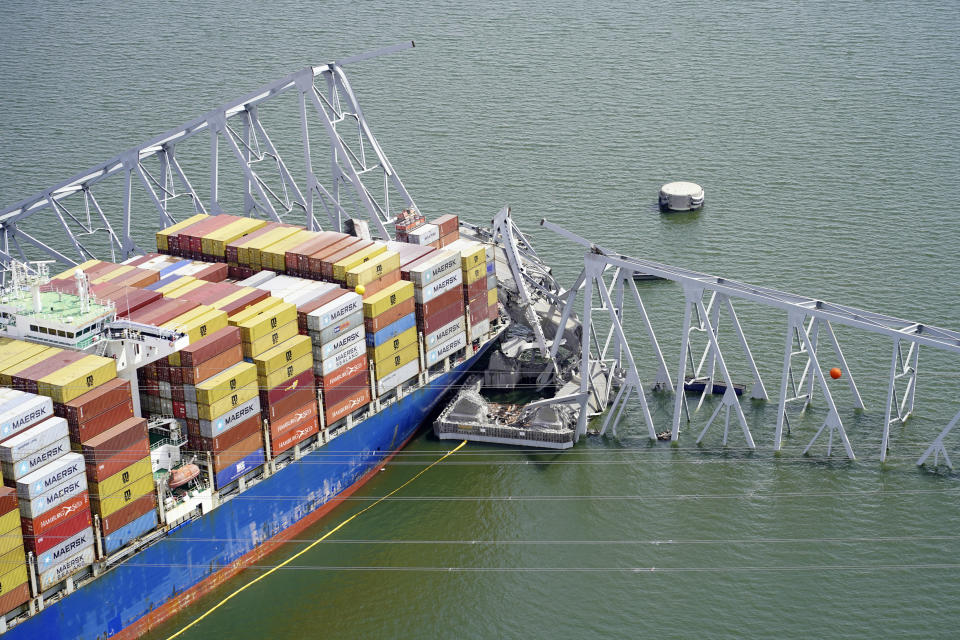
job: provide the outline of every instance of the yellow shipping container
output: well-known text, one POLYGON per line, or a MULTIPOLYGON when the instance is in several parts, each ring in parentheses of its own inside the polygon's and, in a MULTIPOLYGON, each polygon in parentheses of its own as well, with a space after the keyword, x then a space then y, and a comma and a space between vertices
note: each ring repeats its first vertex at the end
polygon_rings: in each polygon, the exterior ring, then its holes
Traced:
POLYGON ((258 237, 253 239, 248 243, 240 247, 238 251, 238 260, 241 265, 248 266, 256 270, 261 268, 262 255, 263 250, 280 241, 301 231, 303 229, 296 227, 279 227, 271 230, 258 237))
POLYGON ((347 271, 361 264, 386 251, 386 244, 379 242, 375 242, 374 244, 352 254, 333 264, 333 278, 337 281, 344 282, 347 271))
POLYGON ((180 276, 180 277, 155 290, 165 296, 173 293, 178 290, 178 289, 198 280, 198 279, 191 276, 180 276))
POLYGON ((498 303, 498 296, 497 289, 495 288, 488 291, 488 306, 494 305, 498 303))
POLYGON ((233 222, 207 234, 201 240, 201 253, 211 256, 225 257, 226 245, 265 226, 266 221, 249 218, 245 218, 233 222))
POLYGON ((205 420, 213 420, 223 415, 232 409, 249 401, 258 395, 258 388, 256 383, 238 389, 229 395, 209 405, 205 404, 197 404, 199 418, 205 420))
POLYGON ((71 277, 79 270, 86 270, 101 263, 100 260, 93 259, 84 262, 81 264, 70 268, 51 277, 51 279, 62 279, 71 277))
POLYGON ((118 267, 99 277, 95 278, 90 281, 91 284, 99 284, 120 276, 126 273, 133 271, 134 267, 127 265, 119 265, 118 267))
MULTIPOLYGON (((226 312, 205 305, 201 306, 165 324, 164 328, 175 329, 187 334, 191 344, 215 332, 228 326, 226 312)), ((176 352, 170 355, 168 359, 169 363, 174 366, 180 366, 180 353, 176 352)))
POLYGON ((381 291, 372 295, 363 301, 363 314, 365 318, 374 318, 394 306, 405 301, 414 296, 414 286, 412 282, 408 281, 401 281, 387 287, 381 291))
POLYGON ((156 233, 156 244, 159 251, 163 252, 169 250, 169 237, 181 229, 200 221, 211 216, 207 214, 197 214, 187 219, 161 230, 156 233))
POLYGON ((290 379, 312 368, 313 364, 313 359, 312 352, 310 352, 276 370, 264 377, 259 378, 260 386, 265 389, 273 389, 290 379))
MULTIPOLYGON (((210 283, 207 281, 194 278, 191 276, 184 276, 181 278, 191 278, 191 280, 176 288, 168 291, 162 292, 165 297, 174 298, 178 298, 195 289, 210 283)), ((181 282, 177 280, 170 284, 181 282)))
POLYGON ((116 361, 111 358, 107 358, 91 355, 66 366, 59 371, 45 377, 38 381, 38 393, 52 398, 54 402, 65 403, 117 377, 116 370, 116 361))
POLYGON ((115 493, 97 497, 90 496, 92 511, 100 516, 101 520, 114 513, 135 500, 154 491, 154 484, 152 472, 134 481, 126 488, 115 493))
POLYGON ((22 542, 19 546, 0 557, 0 597, 14 590, 27 581, 28 577, 26 565, 26 557, 22 542))
POLYGON ((259 376, 265 376, 303 356, 312 352, 310 337, 303 335, 298 335, 260 354, 253 358, 259 376))
POLYGON ((285 272, 286 268, 286 255, 287 251, 308 240, 317 235, 316 233, 300 229, 297 232, 265 248, 261 252, 261 260, 262 268, 272 270, 279 272, 285 272))
POLYGON ((134 483, 145 475, 152 474, 152 468, 150 456, 148 454, 146 457, 126 467, 114 474, 99 482, 93 481, 88 482, 90 497, 107 496, 129 488, 134 483))
POLYGON ((270 296, 259 302, 235 313, 229 316, 228 321, 231 326, 239 326, 239 324, 254 317, 258 314, 265 312, 274 306, 284 302, 281 298, 270 296))
POLYGON ((12 376, 29 367, 39 363, 63 350, 53 347, 48 347, 31 343, 23 343, 29 345, 30 348, 19 351, 6 357, 0 367, 0 386, 10 387, 12 384, 12 376))
POLYGON ((401 350, 397 353, 382 360, 374 363, 375 369, 375 379, 379 380, 408 363, 419 358, 419 344, 412 344, 401 350))
POLYGON ((244 357, 252 359, 260 355, 287 340, 291 339, 299 333, 298 321, 294 320, 282 326, 272 333, 266 335, 252 342, 243 341, 242 346, 244 357))
POLYGON ((463 285, 470 285, 481 279, 485 279, 487 276, 485 264, 481 264, 479 267, 475 267, 464 269, 462 269, 463 275, 463 285))
POLYGON ((383 343, 376 347, 367 347, 367 353, 371 360, 378 362, 395 354, 406 348, 412 344, 417 344, 417 327, 414 326, 402 332, 394 338, 383 343))
POLYGON ((7 553, 11 550, 23 544, 20 521, 19 510, 15 509, 0 517, 0 532, 0 555, 7 553))
POLYGON ((484 244, 477 242, 462 240, 459 242, 465 246, 455 249, 461 254, 461 265, 463 270, 475 267, 483 267, 485 270, 486 258, 486 252, 484 244))
POLYGON ((365 285, 387 274, 400 268, 400 258, 399 253, 392 251, 385 251, 371 259, 356 266, 346 271, 345 277, 347 286, 351 288, 361 285, 365 285))
POLYGON ((195 386, 197 404, 212 404, 240 388, 245 387, 257 381, 257 373, 256 366, 252 363, 242 362, 228 368, 220 373, 200 383, 195 386))
POLYGON ((291 303, 282 302, 235 324, 241 329, 242 341, 252 343, 275 331, 280 327, 292 321, 297 321, 297 306, 291 303))

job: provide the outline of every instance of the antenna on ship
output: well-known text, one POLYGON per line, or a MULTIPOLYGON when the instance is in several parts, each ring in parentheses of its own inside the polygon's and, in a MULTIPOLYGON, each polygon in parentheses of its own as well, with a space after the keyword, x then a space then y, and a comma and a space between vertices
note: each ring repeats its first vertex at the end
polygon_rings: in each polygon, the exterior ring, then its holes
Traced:
POLYGON ((74 273, 77 284, 77 294, 79 299, 80 309, 81 313, 86 313, 89 309, 89 297, 88 278, 81 268, 74 273))
POLYGON ((24 288, 28 286, 31 292, 33 312, 38 313, 42 311, 42 305, 40 287, 49 283, 49 270, 48 265, 56 261, 51 260, 43 261, 31 261, 35 269, 31 273, 29 263, 13 260, 12 267, 13 291, 16 298, 20 297, 24 288))

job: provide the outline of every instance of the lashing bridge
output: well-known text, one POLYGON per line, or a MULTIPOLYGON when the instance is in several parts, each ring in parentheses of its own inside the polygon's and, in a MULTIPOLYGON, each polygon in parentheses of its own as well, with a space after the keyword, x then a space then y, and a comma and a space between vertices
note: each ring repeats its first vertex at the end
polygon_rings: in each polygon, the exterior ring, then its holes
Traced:
MULTIPOLYGON (((584 266, 572 287, 562 294, 563 308, 559 327, 576 312, 578 297, 582 303, 581 371, 599 360, 616 372, 620 383, 602 419, 601 434, 615 429, 629 400, 636 395, 650 439, 659 437, 630 343, 623 311, 629 308, 640 315, 641 343, 648 343, 656 371, 652 387, 674 392, 674 403, 669 438, 678 441, 682 426, 690 423, 707 396, 717 391, 723 395, 695 438, 698 444, 720 417, 723 423, 722 443, 726 446, 732 426, 739 429, 749 450, 757 447, 730 371, 731 349, 745 362, 752 378, 742 391, 752 399, 769 400, 769 395, 733 303, 745 300, 786 315, 784 347, 772 449, 782 450, 785 429, 789 429, 791 405, 808 408, 819 390, 827 410, 825 419, 802 452, 806 454, 821 437, 826 439, 828 457, 838 442, 849 460, 856 457, 820 358, 826 348, 842 369, 856 409, 866 408, 833 326, 844 326, 888 339, 891 351, 880 453, 881 463, 888 458, 891 426, 905 422, 914 411, 920 347, 930 347, 960 356, 960 332, 731 280, 657 262, 623 255, 595 244, 545 219, 541 225, 585 248, 584 266), (673 281, 683 287, 684 307, 679 362, 671 372, 634 277, 639 274, 673 281), (721 322, 727 323, 734 337, 733 346, 721 345, 719 330, 721 322), (693 337, 704 336, 706 344, 698 360, 694 355, 693 337), (692 387, 703 388, 695 407, 691 407, 686 391, 692 387), (602 342, 596 326, 597 315, 603 317, 609 327, 602 342)), ((917 464, 942 461, 952 466, 943 440, 960 421, 959 411, 926 449, 917 464)), ((584 401, 579 415, 578 436, 587 432, 587 413, 584 401)), ((587 398, 590 377, 581 375, 581 398, 587 398)), ((558 352, 559 330, 550 347, 553 356, 558 352)))

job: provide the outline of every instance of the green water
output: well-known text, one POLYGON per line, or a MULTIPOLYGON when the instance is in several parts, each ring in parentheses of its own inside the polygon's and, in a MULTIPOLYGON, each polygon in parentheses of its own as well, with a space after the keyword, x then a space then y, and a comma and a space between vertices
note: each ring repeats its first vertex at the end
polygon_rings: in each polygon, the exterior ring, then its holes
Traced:
MULTIPOLYGON (((417 49, 347 69, 366 115, 404 182, 428 216, 449 212, 480 223, 506 203, 565 283, 583 266, 575 248, 535 225, 544 216, 619 251, 945 327, 960 328, 957 267, 960 92, 960 23, 954 2, 716 3, 697 1, 660 5, 562 2, 549 7, 507 3, 411 5, 390 0, 375 4, 240 3, 227 8, 211 3, 6 3, 0 8, 3 63, 0 67, 0 203, 14 202, 298 67, 413 38, 417 49), (706 189, 707 206, 699 213, 664 216, 654 206, 658 185, 681 178, 696 181, 706 189)), ((571 452, 551 456, 472 444, 276 573, 251 587, 191 630, 185 638, 360 637, 956 637, 960 613, 958 477, 918 471, 913 462, 960 407, 960 362, 926 348, 921 354, 916 416, 893 430, 890 463, 878 465, 890 343, 838 330, 868 410, 856 414, 842 384, 834 388, 858 461, 826 456, 825 441, 799 455, 823 420, 823 402, 795 421, 781 458, 772 454, 775 405, 743 403, 759 450, 750 453, 735 426, 725 450, 715 425, 699 448, 693 442, 706 417, 701 411, 676 446, 648 441, 639 411, 632 406, 615 437, 585 439, 571 452)), ((265 563, 274 565, 418 472, 452 446, 422 435, 347 503, 265 563)), ((778 394, 785 318, 743 304, 740 313, 771 398, 778 394)), ((640 285, 670 367, 676 367, 683 294, 669 282, 640 285)), ((252 569, 151 635, 164 638, 259 572, 252 569)), ((672 398, 651 396, 658 431, 669 427, 672 398)), ((652 380, 650 353, 638 338, 637 354, 644 379, 652 380)), ((743 378, 743 361, 733 357, 731 367, 743 378)))

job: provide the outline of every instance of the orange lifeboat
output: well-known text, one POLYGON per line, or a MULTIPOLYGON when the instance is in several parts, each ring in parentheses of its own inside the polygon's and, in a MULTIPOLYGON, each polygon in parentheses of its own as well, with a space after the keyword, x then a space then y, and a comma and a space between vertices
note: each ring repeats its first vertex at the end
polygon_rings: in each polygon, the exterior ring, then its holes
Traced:
POLYGON ((177 488, 189 482, 198 476, 200 472, 199 467, 195 464, 188 464, 170 471, 167 482, 170 489, 177 488))

